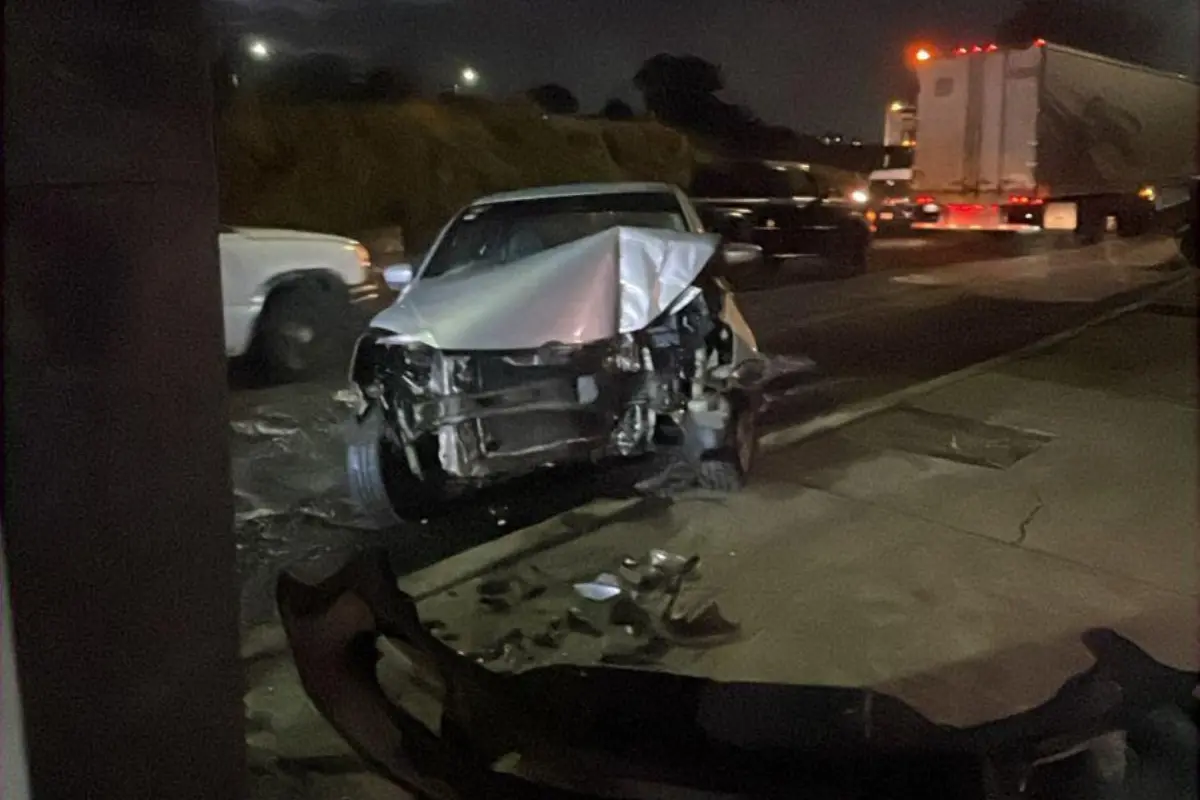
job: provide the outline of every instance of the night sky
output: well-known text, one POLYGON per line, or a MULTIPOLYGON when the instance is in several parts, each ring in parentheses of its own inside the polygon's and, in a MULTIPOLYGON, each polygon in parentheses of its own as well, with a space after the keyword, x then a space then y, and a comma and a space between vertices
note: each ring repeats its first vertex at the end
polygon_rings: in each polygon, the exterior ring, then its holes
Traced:
MULTIPOLYGON (((608 97, 618 96, 639 107, 640 99, 630 80, 642 62, 658 52, 693 53, 723 66, 726 82, 725 100, 746 104, 766 120, 811 133, 832 130, 874 141, 880 137, 884 105, 907 86, 902 63, 903 46, 917 39, 953 44, 989 41, 998 23, 1014 11, 1016 0, 595 0, 211 0, 214 20, 227 31, 266 37, 281 52, 333 51, 366 63, 400 67, 431 89, 449 85, 461 65, 470 64, 484 76, 480 91, 501 96, 545 82, 563 83, 579 97, 584 111, 597 110, 608 97)), ((1151 52, 1137 53, 1139 60, 1159 67, 1197 74, 1200 13, 1196 0, 1125 0, 1151 20, 1158 32, 1151 52)))

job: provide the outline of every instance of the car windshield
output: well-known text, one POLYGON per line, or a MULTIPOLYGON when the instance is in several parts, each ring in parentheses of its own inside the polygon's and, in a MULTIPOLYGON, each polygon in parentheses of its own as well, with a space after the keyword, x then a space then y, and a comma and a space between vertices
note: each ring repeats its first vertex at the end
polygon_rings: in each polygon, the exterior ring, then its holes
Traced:
POLYGON ((686 231, 687 225, 680 205, 673 193, 663 191, 580 195, 472 205, 458 217, 430 258, 423 275, 426 279, 464 270, 508 263, 616 226, 625 226, 686 231))

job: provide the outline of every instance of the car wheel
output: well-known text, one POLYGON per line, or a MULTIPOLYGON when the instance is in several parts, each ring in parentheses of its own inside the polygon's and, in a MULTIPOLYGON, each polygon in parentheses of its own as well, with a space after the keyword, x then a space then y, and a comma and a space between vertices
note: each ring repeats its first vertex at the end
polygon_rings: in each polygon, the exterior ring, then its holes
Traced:
POLYGON ((414 476, 402 453, 384 436, 384 419, 376 408, 365 418, 353 426, 347 439, 346 463, 351 499, 365 517, 380 527, 393 527, 405 521, 427 516, 443 499, 440 485, 427 483, 414 476))
POLYGON ((295 382, 313 378, 332 368, 340 351, 338 334, 346 321, 345 313, 349 306, 336 290, 306 283, 275 289, 268 298, 260 320, 255 345, 259 363, 271 379, 277 382, 295 382))
POLYGON ((736 492, 744 487, 757 456, 758 449, 757 414, 751 403, 741 398, 735 403, 733 412, 735 417, 728 436, 728 442, 724 448, 702 458, 698 471, 698 483, 701 488, 723 492, 736 492))

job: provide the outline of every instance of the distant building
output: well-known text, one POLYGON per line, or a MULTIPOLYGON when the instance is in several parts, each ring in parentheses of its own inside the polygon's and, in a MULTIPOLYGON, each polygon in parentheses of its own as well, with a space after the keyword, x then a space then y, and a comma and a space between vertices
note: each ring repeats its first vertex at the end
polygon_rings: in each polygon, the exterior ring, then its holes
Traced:
POLYGON ((895 101, 889 105, 885 115, 884 138, 884 146, 901 147, 916 147, 917 127, 916 106, 900 101, 895 101))

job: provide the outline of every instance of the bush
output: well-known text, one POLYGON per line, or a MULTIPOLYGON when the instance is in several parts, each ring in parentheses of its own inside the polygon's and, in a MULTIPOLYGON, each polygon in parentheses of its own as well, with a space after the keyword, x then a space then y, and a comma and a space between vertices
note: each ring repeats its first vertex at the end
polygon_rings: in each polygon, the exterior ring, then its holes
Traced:
POLYGON ((687 186, 697 154, 683 135, 655 123, 548 118, 530 103, 452 102, 417 100, 395 104, 351 104, 321 103, 299 106, 277 105, 242 96, 220 114, 217 129, 222 218, 230 224, 279 226, 351 234, 367 229, 400 224, 414 248, 423 246, 461 205, 483 194, 513 188, 580 181, 661 180, 687 186))

